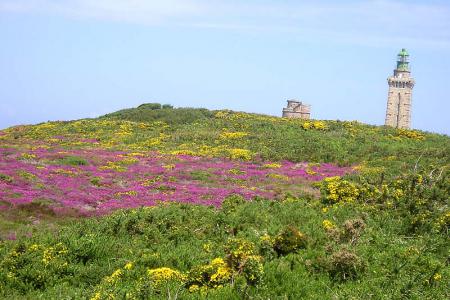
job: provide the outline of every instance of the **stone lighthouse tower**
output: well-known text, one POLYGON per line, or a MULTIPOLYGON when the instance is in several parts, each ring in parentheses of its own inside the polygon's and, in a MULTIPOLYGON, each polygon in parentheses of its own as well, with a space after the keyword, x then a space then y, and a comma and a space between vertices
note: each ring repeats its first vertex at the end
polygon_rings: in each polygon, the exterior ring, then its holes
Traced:
POLYGON ((402 49, 398 55, 397 66, 394 72, 393 76, 389 77, 388 80, 389 89, 388 96, 386 114, 385 125, 400 128, 411 129, 411 116, 412 92, 415 82, 410 73, 409 66, 409 55, 406 49, 402 49))

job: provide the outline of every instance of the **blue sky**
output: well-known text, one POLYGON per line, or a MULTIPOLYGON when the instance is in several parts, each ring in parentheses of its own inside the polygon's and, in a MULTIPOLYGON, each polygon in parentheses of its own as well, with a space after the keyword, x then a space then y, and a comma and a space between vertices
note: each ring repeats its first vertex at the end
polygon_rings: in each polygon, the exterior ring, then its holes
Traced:
POLYGON ((450 1, 412 1, 390 0, 368 1, 172 0, 157 1, 147 0, 0 0, 0 128, 52 120, 65 120, 96 116, 146 102, 170 103, 178 107, 204 107, 212 109, 223 108, 276 115, 280 115, 287 99, 297 98, 311 105, 313 118, 324 119, 357 120, 366 123, 379 125, 384 123, 387 91, 387 79, 395 66, 396 55, 401 48, 407 48, 411 55, 411 67, 416 83, 413 93, 413 128, 450 134, 449 100, 450 72, 450 1))

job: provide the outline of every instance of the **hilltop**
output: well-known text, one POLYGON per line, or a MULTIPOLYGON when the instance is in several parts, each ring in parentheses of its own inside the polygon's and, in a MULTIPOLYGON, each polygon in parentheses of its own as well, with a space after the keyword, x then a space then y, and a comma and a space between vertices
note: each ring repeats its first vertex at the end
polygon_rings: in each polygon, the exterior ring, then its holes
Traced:
POLYGON ((165 298, 198 299, 285 298, 300 299, 359 298, 390 299, 395 298, 444 299, 449 281, 448 251, 450 138, 444 135, 343 121, 290 119, 225 110, 214 111, 148 103, 135 108, 125 109, 93 119, 48 122, 36 125, 11 127, 0 132, 0 296, 12 298, 51 298, 132 299, 165 298))

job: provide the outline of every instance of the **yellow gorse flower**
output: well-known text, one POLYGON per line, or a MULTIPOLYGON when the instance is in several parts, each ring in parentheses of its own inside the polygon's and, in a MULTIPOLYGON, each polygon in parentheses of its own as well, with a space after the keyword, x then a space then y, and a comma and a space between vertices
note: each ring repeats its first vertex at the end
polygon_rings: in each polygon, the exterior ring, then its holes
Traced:
POLYGON ((341 179, 338 175, 334 177, 330 177, 323 180, 323 184, 322 188, 326 194, 326 199, 333 203, 346 202, 351 202, 355 201, 358 197, 360 192, 355 184, 346 180, 341 179))
POLYGON ((211 276, 210 281, 214 284, 218 284, 226 282, 231 279, 232 274, 232 270, 228 267, 227 263, 221 258, 216 258, 211 262, 211 266, 216 269, 216 272, 212 275, 211 276))
POLYGON ((433 276, 433 280, 436 281, 440 281, 442 279, 442 275, 439 273, 435 273, 433 276))
POLYGON ((281 168, 282 166, 281 164, 275 163, 269 163, 271 164, 267 164, 263 165, 263 168, 272 169, 281 168))
POLYGON ((117 197, 126 196, 136 196, 139 194, 136 191, 132 190, 131 191, 123 192, 119 192, 115 193, 116 198, 117 197))
POLYGON ((123 274, 123 273, 122 269, 118 269, 114 271, 110 276, 106 277, 105 281, 109 283, 114 283, 118 281, 119 279, 123 274))
POLYGON ((401 129, 397 129, 397 133, 398 137, 403 137, 415 140, 425 140, 425 136, 422 134, 415 130, 401 129))
POLYGON ((236 148, 234 149, 228 149, 229 155, 231 159, 235 159, 250 160, 252 159, 252 154, 249 150, 245 149, 240 149, 236 148))
POLYGON ((175 164, 166 164, 168 165, 163 165, 162 167, 167 170, 171 170, 175 168, 175 164))
POLYGON ((163 267, 161 268, 153 269, 149 269, 147 272, 148 277, 157 284, 159 284, 174 280, 177 281, 184 281, 185 279, 185 275, 178 271, 167 267, 163 267))
POLYGON ((124 269, 129 270, 131 270, 133 267, 133 263, 129 262, 124 266, 124 269))
POLYGON ((266 175, 268 176, 267 177, 271 178, 285 181, 289 181, 289 177, 288 176, 274 173, 270 173, 266 175))
POLYGON ((302 127, 302 128, 306 130, 311 129, 324 130, 329 129, 324 121, 306 121, 301 125, 302 127))
POLYGON ((326 219, 327 220, 323 220, 322 225, 322 226, 325 230, 329 230, 332 229, 336 227, 331 221, 326 219))

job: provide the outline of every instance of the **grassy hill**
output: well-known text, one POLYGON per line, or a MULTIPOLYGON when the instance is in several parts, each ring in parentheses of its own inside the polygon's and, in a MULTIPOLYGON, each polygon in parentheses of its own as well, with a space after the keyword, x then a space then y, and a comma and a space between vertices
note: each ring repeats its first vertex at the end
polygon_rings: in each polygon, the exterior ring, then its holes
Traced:
POLYGON ((0 296, 13 299, 162 299, 251 299, 255 298, 310 299, 446 299, 450 275, 448 233, 450 222, 448 203, 450 188, 449 170, 450 137, 438 134, 365 125, 357 122, 283 119, 276 117, 238 112, 173 107, 169 105, 145 104, 136 108, 126 109, 97 118, 11 127, 0 132, 0 296))

